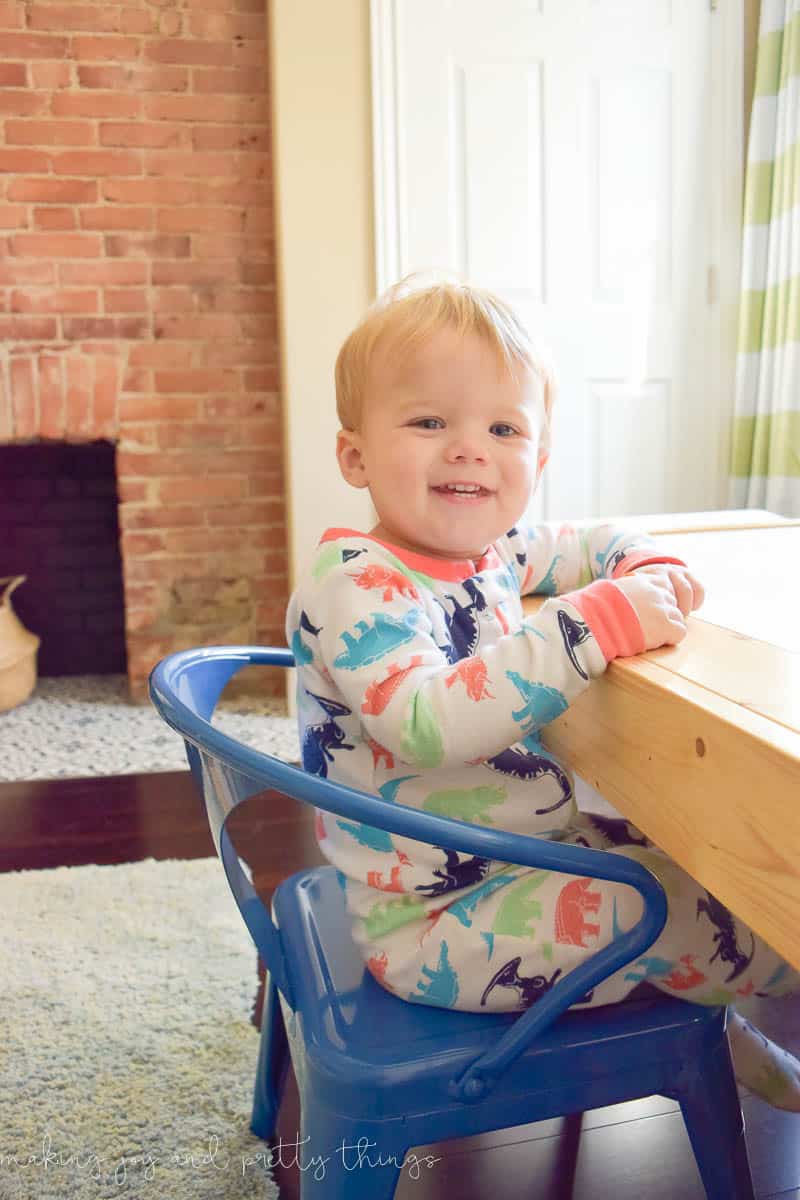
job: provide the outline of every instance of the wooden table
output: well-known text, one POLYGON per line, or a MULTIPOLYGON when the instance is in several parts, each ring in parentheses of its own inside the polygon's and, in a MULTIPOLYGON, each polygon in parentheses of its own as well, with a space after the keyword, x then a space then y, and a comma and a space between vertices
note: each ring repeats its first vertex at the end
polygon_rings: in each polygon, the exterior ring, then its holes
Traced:
POLYGON ((613 663, 576 703, 545 731, 546 744, 720 900, 732 908, 787 959, 800 969, 800 572, 800 524, 764 514, 761 522, 748 516, 751 528, 695 528, 692 532, 660 534, 665 547, 687 561, 706 587, 707 601, 692 618, 683 644, 613 663))

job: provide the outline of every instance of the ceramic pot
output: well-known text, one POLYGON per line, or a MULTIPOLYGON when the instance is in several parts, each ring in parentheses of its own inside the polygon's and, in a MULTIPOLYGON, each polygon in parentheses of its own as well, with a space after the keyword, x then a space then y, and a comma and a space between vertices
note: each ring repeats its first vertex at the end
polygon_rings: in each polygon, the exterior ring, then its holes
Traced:
POLYGON ((25 580, 26 576, 0 578, 0 712, 6 711, 25 701, 30 695, 36 683, 36 657, 41 638, 26 629, 14 611, 11 601, 11 594, 25 580))

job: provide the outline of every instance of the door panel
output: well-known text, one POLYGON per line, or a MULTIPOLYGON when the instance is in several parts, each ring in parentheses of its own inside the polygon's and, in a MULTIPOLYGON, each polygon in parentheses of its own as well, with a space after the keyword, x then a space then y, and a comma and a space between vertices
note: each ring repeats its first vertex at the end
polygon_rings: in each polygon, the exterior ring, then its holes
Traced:
POLYGON ((559 379, 551 461, 532 513, 560 519, 610 513, 703 508, 705 464, 711 458, 704 409, 708 396, 711 344, 706 283, 711 255, 709 209, 711 175, 709 70, 710 6, 700 0, 496 0, 489 9, 483 0, 400 0, 394 6, 398 276, 415 271, 453 271, 498 292, 517 309, 535 337, 550 347, 559 379))

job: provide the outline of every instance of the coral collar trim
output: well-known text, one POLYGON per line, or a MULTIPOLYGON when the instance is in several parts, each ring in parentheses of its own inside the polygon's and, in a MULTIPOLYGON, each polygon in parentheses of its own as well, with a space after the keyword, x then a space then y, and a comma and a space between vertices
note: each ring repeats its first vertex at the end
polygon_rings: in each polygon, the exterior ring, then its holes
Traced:
POLYGON ((323 544, 345 538, 349 539, 356 538, 376 543, 384 547, 413 571, 447 582, 462 582, 482 572, 498 569, 503 564, 493 544, 479 559, 454 560, 421 554, 394 545, 370 534, 346 528, 331 528, 325 531, 319 543, 323 544))

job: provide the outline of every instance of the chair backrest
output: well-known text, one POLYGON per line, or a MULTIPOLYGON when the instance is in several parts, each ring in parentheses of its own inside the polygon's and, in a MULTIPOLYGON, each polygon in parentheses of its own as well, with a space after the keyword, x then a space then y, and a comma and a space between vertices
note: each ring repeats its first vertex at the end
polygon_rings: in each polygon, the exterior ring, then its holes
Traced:
POLYGON ((406 807, 398 803, 336 784, 236 741, 209 723, 223 688, 238 670, 250 665, 294 666, 289 649, 240 646, 213 646, 176 653, 162 660, 150 675, 150 696, 161 717, 185 739, 189 764, 203 796, 214 841, 235 898, 253 940, 287 1003, 294 1009, 291 982, 285 969, 279 933, 246 873, 226 829, 227 817, 243 800, 271 788, 339 816, 454 851, 520 865, 619 882, 638 890, 645 910, 637 923, 560 979, 461 1077, 460 1099, 477 1099, 484 1091, 482 1080, 503 1070, 538 1033, 603 980, 645 952, 660 934, 666 919, 666 898, 661 884, 647 868, 626 857, 592 849, 509 833, 406 807))

